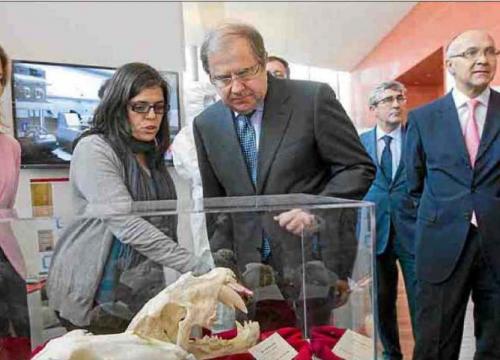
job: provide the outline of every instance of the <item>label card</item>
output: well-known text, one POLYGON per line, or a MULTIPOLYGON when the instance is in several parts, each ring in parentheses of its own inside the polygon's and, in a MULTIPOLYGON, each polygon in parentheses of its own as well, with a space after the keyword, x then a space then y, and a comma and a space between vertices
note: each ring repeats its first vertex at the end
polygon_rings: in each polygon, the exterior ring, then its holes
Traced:
POLYGON ((373 339, 357 333, 348 329, 337 343, 332 350, 333 353, 339 357, 343 358, 346 360, 372 360, 373 358, 374 346, 373 339))
POLYGON ((283 360, 292 360, 298 353, 295 349, 284 340, 278 333, 274 333, 274 334, 248 350, 250 354, 258 360, 274 360, 278 359, 283 360))

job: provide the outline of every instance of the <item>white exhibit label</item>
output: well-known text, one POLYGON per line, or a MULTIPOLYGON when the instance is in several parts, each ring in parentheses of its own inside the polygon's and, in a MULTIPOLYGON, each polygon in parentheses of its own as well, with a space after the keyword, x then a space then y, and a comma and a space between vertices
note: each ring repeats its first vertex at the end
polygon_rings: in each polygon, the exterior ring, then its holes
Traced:
POLYGON ((298 353, 295 349, 282 338, 278 333, 275 333, 269 337, 248 350, 250 354, 258 360, 274 360, 278 359, 283 360, 292 360, 298 353))
POLYGON ((335 355, 342 358, 346 360, 372 360, 373 356, 374 346, 373 339, 357 333, 348 329, 337 343, 333 348, 332 351, 335 355))

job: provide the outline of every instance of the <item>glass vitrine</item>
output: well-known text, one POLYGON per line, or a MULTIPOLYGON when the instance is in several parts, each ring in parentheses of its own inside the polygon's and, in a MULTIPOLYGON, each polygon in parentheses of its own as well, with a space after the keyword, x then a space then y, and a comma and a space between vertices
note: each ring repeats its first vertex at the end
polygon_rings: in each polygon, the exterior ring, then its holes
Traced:
POLYGON ((15 311, 3 319, 7 324, 3 342, 14 337, 26 339, 32 350, 74 328, 84 328, 94 333, 118 333, 123 331, 145 303, 191 268, 199 275, 215 267, 226 267, 233 271, 238 281, 252 292, 243 296, 248 314, 219 303, 216 316, 209 329, 192 329, 192 336, 197 337, 209 331, 223 337, 235 328, 235 321, 253 320, 259 323, 262 340, 275 332, 302 354, 306 346, 311 358, 324 358, 326 352, 332 352, 340 358, 350 351, 356 352, 359 359, 376 359, 378 351, 373 310, 375 306, 373 269, 374 223, 374 209, 371 203, 300 194, 286 195, 204 199, 198 202, 167 201, 107 204, 98 204, 79 209, 68 209, 49 217, 23 217, 4 210, 0 220, 2 239, 2 270, 10 276, 4 291, 1 311, 15 311), (10 310, 8 302, 17 301, 18 307, 10 310), (166 237, 178 244, 165 246, 166 237))

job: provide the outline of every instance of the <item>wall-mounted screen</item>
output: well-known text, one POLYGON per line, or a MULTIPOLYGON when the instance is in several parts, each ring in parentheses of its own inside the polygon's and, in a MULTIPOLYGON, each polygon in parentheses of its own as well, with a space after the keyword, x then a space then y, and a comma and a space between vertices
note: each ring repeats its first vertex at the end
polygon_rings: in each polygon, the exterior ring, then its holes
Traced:
MULTIPOLYGON (((90 127, 94 111, 99 102, 98 92, 103 83, 114 74, 115 69, 97 66, 76 65, 14 60, 12 64, 12 98, 15 135, 21 144, 22 152, 22 167, 49 167, 68 166, 71 158, 73 141, 84 131, 90 127)), ((169 115, 171 136, 175 136, 180 127, 178 87, 179 80, 177 72, 161 72, 169 83, 171 90, 169 115)))

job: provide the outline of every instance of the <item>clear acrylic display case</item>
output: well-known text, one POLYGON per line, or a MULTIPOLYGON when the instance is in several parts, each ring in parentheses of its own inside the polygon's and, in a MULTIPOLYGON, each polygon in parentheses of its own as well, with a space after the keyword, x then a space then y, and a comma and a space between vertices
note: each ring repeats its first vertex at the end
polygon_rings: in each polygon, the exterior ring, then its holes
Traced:
MULTIPOLYGON (((80 229, 75 234, 83 234, 96 223, 110 225, 101 235, 109 241, 145 220, 172 236, 171 228, 176 228, 178 244, 190 250, 200 259, 196 268, 205 270, 214 266, 230 267, 242 284, 253 291, 253 296, 246 299, 248 316, 220 305, 211 332, 224 333, 235 327, 235 320, 254 320, 259 322, 262 333, 279 332, 287 341, 285 328, 301 336, 313 350, 323 345, 332 348, 349 330, 360 336, 364 344, 370 344, 369 354, 359 359, 376 359, 380 349, 376 338, 373 260, 375 235, 374 208, 371 203, 300 194, 287 195, 205 199, 199 202, 162 201, 96 205, 47 217, 23 217, 3 209, 0 218, 3 271, 12 274, 11 280, 23 274, 27 291, 14 286, 4 286, 0 307, 2 311, 9 309, 4 303, 25 295, 27 308, 19 301, 8 329, 12 335, 28 337, 32 349, 66 332, 72 326, 50 306, 64 299, 50 299, 46 287, 47 277, 52 282, 51 264, 56 256, 66 256, 63 251, 54 253, 58 243, 70 227, 80 229), (308 219, 305 229, 294 228, 294 224, 280 225, 286 215, 299 212, 308 219), (21 329, 15 334, 15 320, 21 329), (29 327, 23 319, 24 314, 29 318, 29 327), (271 253, 262 249, 268 243, 271 253)), ((178 271, 160 265, 144 256, 145 252, 129 255, 127 265, 108 260, 113 256, 121 259, 128 249, 113 250, 108 246, 106 268, 100 271, 102 275, 91 306, 91 316, 106 323, 105 332, 119 332, 148 299, 181 275, 178 271), (103 276, 114 277, 120 284, 104 291, 101 283, 103 276)), ((75 287, 98 276, 99 269, 82 267, 82 255, 64 261, 70 273, 73 267, 80 269, 73 272, 75 287)), ((96 249, 86 248, 89 253, 102 256, 96 249)), ((359 346, 357 338, 351 337, 354 346, 359 346)), ((45 214, 34 209, 33 214, 45 214)))

